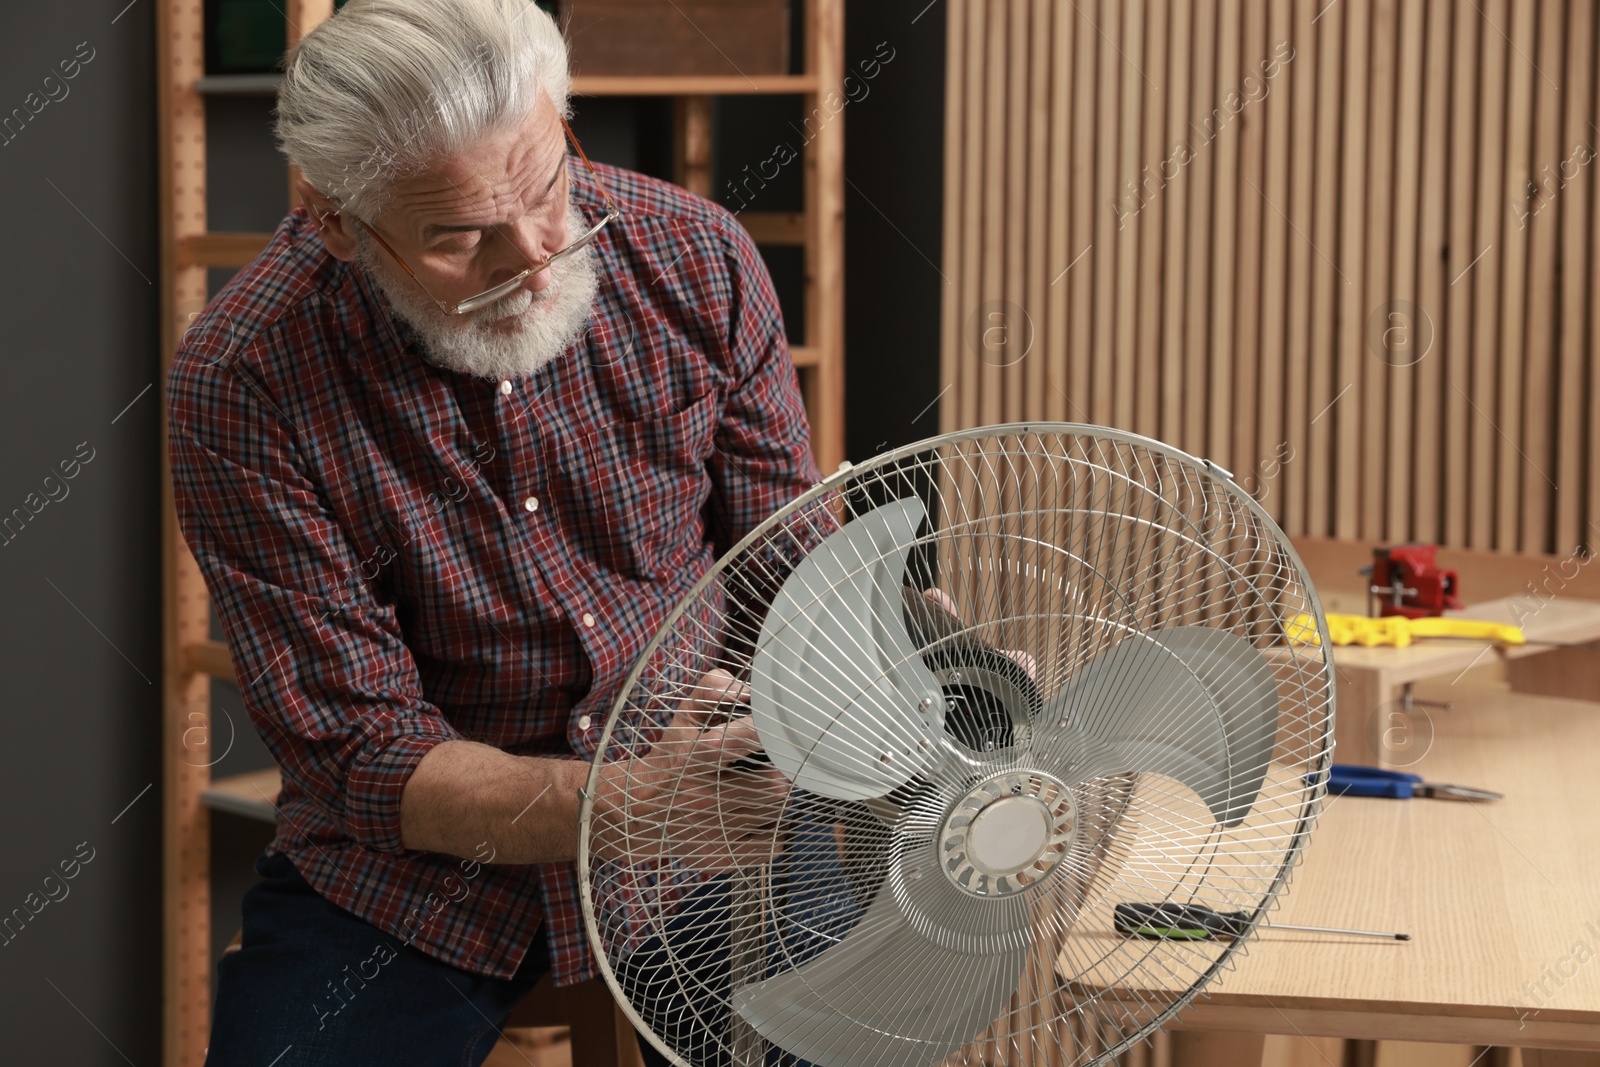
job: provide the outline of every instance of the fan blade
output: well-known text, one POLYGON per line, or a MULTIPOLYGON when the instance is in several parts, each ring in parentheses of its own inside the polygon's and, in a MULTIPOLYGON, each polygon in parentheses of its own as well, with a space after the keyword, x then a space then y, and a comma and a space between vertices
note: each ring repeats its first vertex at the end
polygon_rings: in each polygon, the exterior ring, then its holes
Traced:
MULTIPOLYGON (((1003 929, 997 936, 970 939, 972 952, 930 940, 908 923, 894 892, 886 881, 856 928, 839 942, 793 970, 735 990, 731 1006, 763 1037, 802 1060, 824 1067, 917 1067, 938 1062, 973 1039, 1001 1014, 1018 986, 1029 953, 1026 906, 1018 899, 986 902, 990 924, 998 919, 1003 929), (981 941, 1006 947, 980 954, 976 942, 981 941)), ((959 929, 962 919, 951 914, 935 926, 959 929)), ((947 906, 963 907, 947 897, 947 906)))
POLYGON ((1067 781, 1082 781, 1124 772, 1150 772, 1174 777, 1201 797, 1223 829, 1240 824, 1258 797, 1274 749, 1279 713, 1278 686, 1268 661, 1249 641, 1226 630, 1194 626, 1176 626, 1131 636, 1090 661, 1046 703, 1035 741, 1042 759, 1067 781))
POLYGON ((927 770, 935 762, 942 733, 944 703, 939 682, 923 662, 905 627, 902 596, 906 558, 925 514, 921 500, 911 497, 876 508, 831 534, 797 566, 781 587, 766 617, 752 660, 750 706, 757 731, 771 762, 798 787, 836 799, 861 800, 883 796, 927 770))

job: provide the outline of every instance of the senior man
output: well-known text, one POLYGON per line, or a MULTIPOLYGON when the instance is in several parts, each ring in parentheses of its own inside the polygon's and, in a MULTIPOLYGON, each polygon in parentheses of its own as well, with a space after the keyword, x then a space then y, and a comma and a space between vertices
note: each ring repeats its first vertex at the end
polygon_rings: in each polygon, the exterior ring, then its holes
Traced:
MULTIPOLYGON (((608 708, 646 640, 715 557, 819 477, 771 280, 747 234, 726 210, 664 182, 588 161, 566 127, 570 81, 565 46, 552 19, 524 0, 353 0, 290 53, 276 111, 280 146, 303 173, 300 205, 189 329, 167 379, 171 464, 178 519, 217 607, 249 714, 284 773, 275 837, 243 902, 243 948, 221 960, 208 1064, 473 1064, 485 1059, 511 1009, 547 970, 562 984, 596 974, 581 922, 576 868, 579 793, 608 708)), ((725 761, 756 746, 747 724, 709 732, 725 761)), ((765 827, 730 810, 730 853, 759 840, 765 827)), ((661 746, 646 756, 671 774, 676 757, 661 746)), ((756 775, 750 792, 759 799, 782 785, 756 775)))

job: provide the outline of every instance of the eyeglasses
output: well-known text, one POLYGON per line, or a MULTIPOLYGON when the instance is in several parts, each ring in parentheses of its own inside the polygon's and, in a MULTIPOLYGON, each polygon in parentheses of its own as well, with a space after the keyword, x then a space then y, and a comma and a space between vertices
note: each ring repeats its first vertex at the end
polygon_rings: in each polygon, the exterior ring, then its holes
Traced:
POLYGON ((417 284, 446 314, 457 315, 468 313, 498 301, 516 290, 531 276, 547 268, 557 260, 578 250, 593 240, 603 227, 620 216, 620 212, 564 118, 558 117, 566 136, 576 150, 606 204, 606 212, 593 226, 567 245, 534 264, 506 281, 476 295, 457 302, 447 303, 434 296, 388 242, 363 220, 354 218, 389 254, 417 284))

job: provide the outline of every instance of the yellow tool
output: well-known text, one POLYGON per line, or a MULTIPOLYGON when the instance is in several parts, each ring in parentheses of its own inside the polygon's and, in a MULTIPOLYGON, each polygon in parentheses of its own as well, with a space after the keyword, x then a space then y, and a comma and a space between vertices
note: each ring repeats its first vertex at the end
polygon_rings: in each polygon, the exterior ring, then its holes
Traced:
MULTIPOLYGON (((1335 646, 1349 645, 1407 647, 1417 638, 1440 637, 1486 640, 1505 645, 1522 645, 1526 641, 1520 627, 1487 621, 1440 617, 1410 619, 1399 615, 1376 618, 1358 615, 1329 613, 1326 617, 1330 639, 1335 646)), ((1303 644, 1320 644, 1314 618, 1308 614, 1300 614, 1286 627, 1289 640, 1303 644)))

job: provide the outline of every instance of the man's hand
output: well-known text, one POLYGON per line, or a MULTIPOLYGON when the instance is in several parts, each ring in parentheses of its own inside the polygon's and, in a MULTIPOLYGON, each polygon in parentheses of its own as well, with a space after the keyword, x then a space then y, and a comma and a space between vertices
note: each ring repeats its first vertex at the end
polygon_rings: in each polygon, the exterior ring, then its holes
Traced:
MULTIPOLYGON (((937 587, 931 587, 922 593, 929 601, 945 612, 958 623, 963 625, 954 600, 948 593, 937 587)), ((1037 680, 1037 662, 1033 656, 1026 651, 1000 649, 995 650, 1010 659, 1024 669, 1030 678, 1037 680)))
POLYGON ((698 871, 723 871, 761 865, 782 850, 778 825, 788 792, 788 781, 775 769, 748 770, 732 768, 732 763, 760 751, 762 745, 748 716, 729 716, 728 705, 748 702, 748 688, 720 668, 701 677, 692 693, 678 707, 657 742, 644 756, 603 765, 593 811, 593 851, 598 858, 632 864, 679 859, 698 871))

